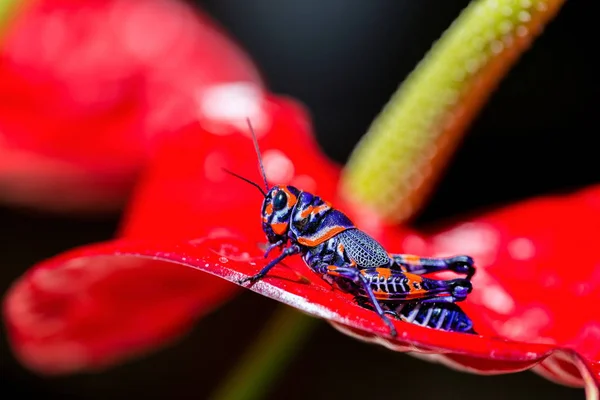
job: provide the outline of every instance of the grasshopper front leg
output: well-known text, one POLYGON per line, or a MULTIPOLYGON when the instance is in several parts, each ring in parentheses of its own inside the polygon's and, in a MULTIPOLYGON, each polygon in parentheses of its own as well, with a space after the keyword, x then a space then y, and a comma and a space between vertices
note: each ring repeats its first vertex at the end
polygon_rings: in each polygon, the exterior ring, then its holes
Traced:
POLYGON ((249 282, 252 284, 257 281, 263 278, 268 272, 271 269, 278 264, 284 259, 289 256, 300 253, 301 251, 300 247, 294 244, 284 249, 282 253, 277 257, 270 262, 264 267, 256 274, 238 281, 239 284, 244 284, 245 282, 249 282))

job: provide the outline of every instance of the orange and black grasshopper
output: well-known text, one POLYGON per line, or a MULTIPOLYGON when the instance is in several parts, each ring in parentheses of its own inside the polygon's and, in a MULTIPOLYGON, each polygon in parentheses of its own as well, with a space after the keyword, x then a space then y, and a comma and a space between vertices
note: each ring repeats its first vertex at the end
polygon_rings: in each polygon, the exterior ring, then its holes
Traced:
POLYGON ((283 251, 255 275, 239 282, 256 282, 265 276, 269 270, 289 256, 300 254, 309 268, 335 287, 354 295, 359 304, 376 312, 389 328, 392 336, 396 336, 396 329, 387 315, 433 328, 470 333, 474 333, 470 319, 455 303, 464 300, 472 289, 471 278, 475 271, 472 258, 464 255, 442 258, 426 258, 409 255, 388 253, 378 242, 356 227, 346 215, 319 197, 291 186, 279 185, 269 188, 264 170, 256 137, 249 120, 248 123, 252 135, 265 188, 235 173, 226 171, 259 189, 264 197, 262 208, 262 227, 270 244, 265 254, 278 247, 283 251), (421 276, 425 274, 447 270, 466 275, 466 278, 439 280, 421 276))

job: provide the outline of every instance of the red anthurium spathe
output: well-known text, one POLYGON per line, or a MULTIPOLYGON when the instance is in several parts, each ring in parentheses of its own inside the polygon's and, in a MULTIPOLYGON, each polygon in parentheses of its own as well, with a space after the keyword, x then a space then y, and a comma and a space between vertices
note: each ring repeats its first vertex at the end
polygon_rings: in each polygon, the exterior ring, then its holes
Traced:
MULTIPOLYGON (((28 366, 47 373, 59 373, 103 366, 162 343, 186 330, 192 322, 231 296, 239 287, 210 275, 134 257, 117 257, 122 263, 95 253, 107 262, 100 265, 90 259, 54 269, 55 263, 48 271, 64 271, 57 280, 42 278, 42 283, 28 274, 16 285, 6 299, 5 310, 17 353, 28 366), (27 299, 44 303, 42 310, 27 299), (70 353, 67 348, 78 349, 70 353), (138 279, 143 274, 143 283, 138 279)), ((227 130, 195 122, 162 142, 153 163, 142 180, 121 233, 128 240, 164 240, 232 236, 252 241, 254 251, 264 238, 260 229, 260 205, 263 198, 255 188, 223 171, 222 166, 261 182, 252 140, 245 119, 240 119, 227 130)), ((259 139, 267 173, 272 178, 323 192, 332 197, 339 169, 319 153, 311 133, 307 116, 300 106, 289 100, 268 97, 255 99, 253 125, 259 139)))
MULTIPOLYGON (((593 250, 600 221, 600 186, 596 185, 573 194, 549 196, 532 199, 494 211, 461 220, 427 235, 396 233, 390 228, 379 231, 379 239, 392 250, 395 243, 402 243, 401 251, 432 256, 442 256, 460 253, 471 255, 476 261, 478 271, 473 279, 474 290, 461 306, 473 320, 480 334, 522 344, 524 352, 511 361, 524 361, 532 345, 543 345, 558 351, 535 366, 534 370, 547 378, 566 385, 580 386, 587 382, 588 394, 597 394, 597 387, 600 383, 600 314, 592 305, 600 302, 600 256, 593 250)), ((460 369, 496 371, 497 348, 493 346, 471 354, 481 357, 474 359, 441 351, 430 358, 460 369)), ((368 340, 379 340, 363 332, 354 332, 368 340)), ((467 339, 462 339, 461 346, 466 346, 467 339)), ((544 357, 535 357, 535 364, 544 357)))
POLYGON ((219 127, 231 114, 214 112, 214 102, 227 101, 233 95, 242 98, 262 95, 262 82, 250 59, 208 19, 178 0, 96 0, 83 2, 74 0, 31 1, 22 6, 3 34, 0 47, 0 90, 3 94, 0 106, 0 201, 56 210, 92 210, 114 208, 122 203, 140 169, 156 144, 156 139, 174 131, 193 120, 203 119, 219 127))
MULTIPOLYGON (((598 316, 588 304, 596 304, 600 277, 597 272, 600 259, 593 251, 593 227, 600 224, 600 186, 563 196, 540 198, 467 219, 433 233, 416 233, 403 228, 383 227, 335 199, 338 169, 321 155, 313 142, 305 114, 289 100, 267 97, 256 106, 264 118, 255 125, 269 178, 276 183, 291 183, 329 199, 352 216, 357 225, 381 240, 389 251, 433 255, 464 253, 474 256, 479 270, 474 279, 474 291, 463 305, 481 336, 448 333, 397 321, 398 337, 394 339, 374 313, 355 305, 350 296, 334 290, 294 257, 251 289, 329 321, 345 333, 401 351, 414 351, 464 370, 486 374, 513 372, 530 368, 558 382, 570 385, 586 385, 592 397, 599 383, 598 316)), ((217 305, 239 288, 229 282, 255 273, 265 261, 258 245, 265 240, 260 228, 260 193, 253 187, 221 171, 222 166, 260 182, 254 150, 247 129, 237 125, 225 133, 197 123, 165 142, 139 188, 119 240, 80 248, 41 263, 17 281, 5 299, 5 316, 12 344, 22 361, 32 368, 45 373, 59 373, 104 366, 161 343, 183 331, 196 318, 217 305)))

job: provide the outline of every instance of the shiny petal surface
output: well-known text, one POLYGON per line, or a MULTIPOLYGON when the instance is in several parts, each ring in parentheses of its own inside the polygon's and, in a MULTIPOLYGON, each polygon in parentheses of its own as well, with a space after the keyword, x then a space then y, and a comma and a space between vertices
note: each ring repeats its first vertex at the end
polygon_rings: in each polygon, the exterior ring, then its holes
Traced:
POLYGON ((0 91, 3 95, 0 105, 0 194, 3 201, 56 210, 91 210, 117 207, 131 188, 136 175, 157 144, 155 139, 169 134, 193 120, 204 119, 215 125, 227 125, 228 114, 217 114, 208 104, 229 99, 233 96, 248 97, 262 94, 262 82, 251 60, 209 20, 180 1, 162 0, 97 0, 82 2, 74 0, 31 1, 24 6, 3 36, 0 51, 0 91))
MULTIPOLYGON (((534 370, 547 378, 566 385, 581 386, 587 383, 589 393, 594 392, 592 382, 600 384, 600 314, 592 305, 600 302, 600 255, 594 251, 597 241, 597 231, 600 224, 600 186, 596 185, 570 194, 540 197, 479 215, 461 219, 426 235, 398 233, 394 228, 376 230, 379 239, 391 249, 395 248, 394 243, 402 243, 402 252, 433 256, 468 254, 475 258, 478 270, 473 280, 474 289, 462 307, 472 319, 478 332, 485 336, 502 338, 511 341, 539 345, 545 345, 566 350, 543 361, 534 370), (583 370, 583 380, 579 372, 583 370)), ((434 359, 448 365, 467 370, 474 368, 471 361, 461 361, 452 356, 434 355, 434 359)), ((491 348, 490 359, 494 359, 495 349, 491 348)), ((377 340, 367 335, 366 340, 377 340)), ((476 369, 483 368, 481 362, 476 369)), ((493 363, 487 367, 495 368, 493 363)))
MULTIPOLYGON (((350 296, 332 288, 308 269, 298 257, 274 269, 267 278, 253 285, 251 289, 330 322, 341 331, 354 337, 383 345, 393 350, 415 352, 426 358, 466 371, 484 374, 508 373, 533 368, 536 372, 564 384, 587 387, 588 395, 595 396, 600 379, 598 315, 589 304, 597 304, 598 291, 566 290, 579 282, 588 283, 593 290, 599 283, 597 257, 581 254, 570 260, 562 258, 570 252, 562 245, 576 244, 585 250, 591 244, 579 215, 591 228, 599 223, 600 187, 594 187, 566 196, 533 199, 495 212, 487 213, 429 236, 406 231, 386 233, 400 245, 389 250, 439 255, 467 251, 473 254, 478 263, 473 292, 462 306, 473 320, 480 336, 444 332, 397 321, 398 337, 394 339, 375 314, 356 305, 350 296), (545 248, 546 256, 526 258, 511 241, 524 237, 532 238, 535 250, 545 248), (549 287, 543 278, 549 274, 555 277, 549 287), (523 222, 526 215, 538 222, 534 225, 523 222), (491 241, 490 230, 499 238, 491 241), (570 267, 569 261, 577 263, 577 269, 570 267), (556 217, 535 219, 535 215, 556 217), (565 230, 548 228, 552 224, 565 230), (534 231, 542 236, 533 238, 534 231)), ((141 350, 174 334, 190 321, 189 310, 199 306, 196 284, 201 285, 204 275, 194 268, 234 282, 256 272, 264 262, 256 242, 220 228, 218 234, 191 241, 126 239, 81 248, 42 263, 17 282, 6 299, 5 308, 11 340, 21 359, 31 367, 44 372, 64 372, 107 364, 124 356, 123 351, 141 350), (141 268, 151 271, 142 281, 148 295, 141 303, 136 295, 141 268), (120 318, 137 321, 138 325, 117 323, 120 318), (63 349, 78 348, 73 360, 63 349), (132 306, 116 310, 122 302, 132 306), (78 284, 66 284, 72 276, 78 284)))
MULTIPOLYGON (((62 372, 100 364, 98 357, 105 358, 112 346, 99 346, 92 340, 96 337, 102 342, 106 340, 107 333, 114 334, 114 341, 126 343, 129 348, 134 347, 138 332, 129 338, 120 319, 143 321, 152 327, 165 326, 160 321, 166 315, 154 311, 152 307, 162 307, 162 302, 148 302, 145 295, 140 307, 128 307, 121 311, 119 304, 136 302, 138 290, 132 290, 133 276, 144 274, 142 269, 155 270, 154 274, 145 274, 143 286, 156 285, 161 291, 172 285, 178 293, 195 292, 192 286, 188 292, 175 278, 163 285, 160 278, 184 274, 182 265, 213 274, 233 282, 253 274, 264 262, 260 251, 253 243, 231 237, 221 237, 182 242, 120 240, 81 248, 42 263, 17 282, 7 297, 5 307, 11 339, 22 360, 31 367, 47 372, 62 372), (64 356, 70 353, 54 349, 80 348, 71 358, 64 356), (124 276, 130 270, 131 278, 118 285, 120 275, 124 276), (120 293, 115 288, 128 288, 120 293), (147 257, 153 261, 142 262, 147 257), (108 308, 108 298, 113 306, 108 308)), ((252 290, 333 322, 345 332, 354 336, 368 337, 396 351, 455 352, 466 356, 477 354, 489 356, 491 350, 499 363, 497 370, 503 371, 528 368, 554 348, 548 345, 516 343, 494 338, 447 333, 404 323, 396 322, 400 340, 391 339, 387 328, 375 314, 354 304, 352 297, 334 289, 307 269, 298 257, 281 266, 276 267, 268 277, 252 286, 252 290)), ((181 282, 193 282, 191 274, 182 275, 181 282)))

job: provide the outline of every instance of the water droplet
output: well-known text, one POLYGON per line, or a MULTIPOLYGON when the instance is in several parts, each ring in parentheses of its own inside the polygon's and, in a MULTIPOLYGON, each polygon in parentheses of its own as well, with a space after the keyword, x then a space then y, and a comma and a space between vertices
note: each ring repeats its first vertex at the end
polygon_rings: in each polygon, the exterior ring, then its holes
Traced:
POLYGON ((531 16, 529 12, 525 11, 520 11, 518 15, 518 17, 519 21, 524 22, 528 22, 531 20, 531 16))
POLYGON ((498 54, 502 52, 504 49, 504 45, 501 41, 497 40, 494 40, 490 45, 491 50, 494 54, 498 54))
POLYGON ((532 241, 526 238, 518 238, 513 240, 507 245, 507 249, 512 258, 516 260, 528 260, 532 258, 535 254, 535 247, 532 241))
POLYGON ((505 20, 500 23, 499 28, 500 32, 505 35, 511 32, 513 28, 513 25, 511 21, 505 20))
POLYGON ((518 37, 526 37, 529 33, 528 27, 520 25, 522 26, 518 26, 516 30, 516 33, 518 37))
POLYGON ((246 119, 250 118, 257 137, 261 137, 265 134, 269 124, 269 119, 263 108, 264 96, 262 90, 255 84, 248 82, 235 82, 226 84, 212 86, 208 88, 204 87, 198 90, 196 97, 203 128, 216 135, 225 135, 235 132, 226 126, 237 128, 240 132, 248 132, 246 119))
POLYGON ((294 174, 294 166, 290 159, 282 152, 278 150, 269 150, 264 152, 263 159, 263 163, 267 177, 270 181, 282 184, 289 183, 294 174))
POLYGON ((512 15, 513 13, 513 9, 509 6, 503 6, 501 12, 503 15, 508 17, 512 15))

